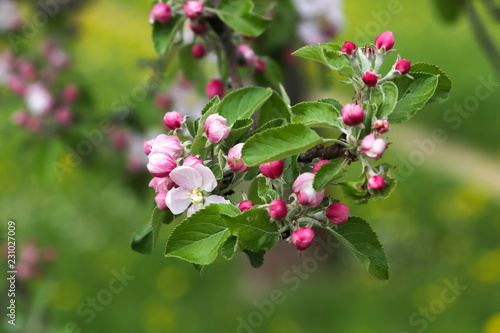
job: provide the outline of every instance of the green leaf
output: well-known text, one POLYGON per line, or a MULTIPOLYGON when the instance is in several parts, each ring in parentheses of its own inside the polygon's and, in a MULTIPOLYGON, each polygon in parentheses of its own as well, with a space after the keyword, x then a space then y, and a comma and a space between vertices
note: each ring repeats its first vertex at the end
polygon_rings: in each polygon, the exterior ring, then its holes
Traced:
POLYGON ((433 2, 435 5, 437 11, 441 18, 447 23, 451 23, 456 22, 460 15, 462 11, 462 1, 452 0, 434 0, 433 2))
POLYGON ((225 242, 222 247, 221 252, 222 256, 226 259, 229 260, 233 258, 236 249, 237 243, 237 237, 235 236, 230 236, 225 242))
POLYGON ((253 9, 254 5, 252 1, 248 0, 221 0, 217 6, 216 11, 217 15, 229 26, 238 32, 244 35, 256 37, 260 35, 266 29, 270 22, 270 20, 262 16, 253 13, 253 9))
POLYGON ((322 142, 322 138, 315 132, 303 124, 290 124, 283 126, 266 130, 249 138, 243 147, 242 154, 245 164, 249 166, 255 166, 264 163, 279 160, 295 154, 298 154, 322 142))
POLYGON ((336 127, 340 128, 341 126, 336 119, 340 117, 340 112, 331 105, 326 103, 318 102, 304 102, 297 104, 292 107, 292 123, 299 123, 307 125, 311 127, 336 127))
POLYGON ((263 62, 264 61, 266 65, 266 69, 264 73, 260 74, 254 74, 257 75, 263 75, 266 80, 270 83, 269 86, 273 86, 277 88, 278 88, 280 83, 283 82, 283 76, 281 68, 277 62, 271 58, 267 57, 263 58, 263 62))
POLYGON ((434 75, 422 74, 416 78, 406 89, 405 83, 399 84, 395 81, 398 85, 399 95, 399 99, 393 112, 388 117, 388 121, 393 124, 397 124, 402 123, 412 118, 416 114, 418 110, 422 109, 431 98, 436 90, 438 83, 438 77, 434 75))
POLYGON ((133 250, 143 254, 151 254, 156 246, 162 224, 169 224, 174 218, 173 214, 169 211, 161 211, 158 207, 154 207, 152 211, 151 217, 149 222, 145 225, 140 228, 133 234, 131 243, 131 247, 133 250))
POLYGON ((221 116, 227 118, 227 126, 231 126, 239 119, 249 118, 255 112, 267 101, 272 94, 272 89, 259 87, 245 87, 232 92, 226 96, 220 104, 218 112, 221 116))
POLYGON ((257 193, 259 197, 264 203, 268 204, 272 201, 277 198, 277 192, 273 189, 272 189, 271 185, 266 185, 267 182, 265 177, 260 177, 258 178, 257 179, 257 193))
POLYGON ((194 155, 205 155, 206 151, 205 152, 205 147, 207 140, 206 136, 204 136, 205 132, 204 124, 207 118, 211 115, 216 113, 218 109, 219 105, 219 99, 216 95, 204 108, 202 112, 203 116, 200 119, 197 133, 193 141, 191 149, 191 153, 194 155))
POLYGON ((172 232, 167 243, 165 253, 165 257, 175 257, 200 265, 208 265, 214 261, 221 246, 231 234, 223 219, 227 215, 237 215, 239 212, 238 208, 228 204, 212 204, 198 211, 190 217, 181 222, 172 232))
POLYGON ((337 71, 340 75, 350 77, 356 75, 356 71, 350 62, 345 55, 340 52, 342 48, 340 45, 331 43, 326 43, 324 44, 320 44, 323 50, 324 57, 326 61, 328 66, 332 69, 337 71))
POLYGON ((296 51, 291 54, 295 56, 319 62, 323 64, 328 65, 325 57, 323 52, 323 48, 319 45, 309 45, 303 47, 296 51))
POLYGON ((246 181, 250 181, 255 180, 260 171, 260 169, 258 168, 252 168, 252 169, 244 173, 243 180, 246 181))
POLYGON ((339 113, 340 114, 341 109, 342 111, 343 106, 340 102, 332 98, 327 98, 319 100, 318 101, 318 102, 325 103, 332 105, 339 113))
POLYGON ((273 248, 279 241, 279 234, 275 223, 271 224, 267 210, 260 208, 253 208, 235 216, 231 216, 221 215, 232 235, 237 236, 239 241, 243 248, 256 252, 261 250, 273 248))
POLYGON ((392 178, 391 174, 393 169, 395 169, 395 166, 388 164, 384 163, 379 166, 385 171, 383 173, 385 186, 383 190, 372 190, 371 197, 376 201, 382 199, 387 199, 391 194, 393 192, 397 185, 397 181, 396 180, 392 178))
POLYGON ((291 115, 290 111, 287 105, 281 97, 275 90, 270 97, 262 107, 259 114, 259 118, 258 122, 259 128, 265 124, 269 123, 269 122, 278 118, 283 118, 290 122, 291 115))
POLYGON ((299 175, 300 173, 298 169, 298 156, 300 155, 295 155, 285 159, 284 164, 285 169, 283 173, 283 178, 286 183, 288 188, 292 187, 294 182, 299 175))
POLYGON ((352 252, 370 274, 376 278, 382 280, 387 280, 389 277, 389 268, 386 254, 375 233, 367 222, 358 217, 350 217, 346 222, 336 227, 336 229, 331 228, 327 228, 338 240, 352 252))
POLYGON ((339 159, 333 160, 321 166, 319 170, 316 173, 313 182, 313 187, 316 192, 319 192, 329 184, 329 183, 338 178, 343 174, 342 169, 343 171, 343 164, 345 163, 345 159, 339 159))
POLYGON ((171 45, 176 33, 182 26, 186 17, 183 15, 175 15, 170 18, 166 23, 161 23, 157 21, 154 22, 153 27, 152 37, 154 45, 155 51, 161 55, 165 53, 170 45, 171 45))
POLYGON ((377 111, 376 118, 379 119, 385 118, 395 109, 398 98, 398 89, 395 83, 388 81, 378 86, 378 90, 373 90, 371 97, 371 102, 377 104, 377 111))
POLYGON ((246 250, 242 251, 246 254, 252 267, 255 268, 259 268, 263 265, 264 261, 264 259, 265 251, 261 251, 255 252, 244 249, 246 250))
POLYGON ((193 43, 182 46, 178 53, 179 64, 184 78, 191 81, 203 80, 204 82, 207 81, 203 79, 203 71, 201 68, 199 59, 194 58, 192 51, 193 43))
POLYGON ((442 70, 438 67, 434 65, 427 63, 419 62, 412 65, 410 71, 410 75, 414 76, 420 74, 430 74, 438 76, 438 84, 435 92, 431 99, 427 102, 430 103, 435 102, 442 103, 448 100, 452 90, 453 84, 449 76, 442 70))
POLYGON ((362 174, 363 180, 358 182, 350 181, 341 182, 337 185, 339 185, 345 197, 351 202, 355 204, 364 204, 368 202, 369 194, 366 185, 366 180, 362 174))
POLYGON ((235 122, 228 136, 225 140, 227 146, 230 147, 234 146, 238 141, 238 140, 246 134, 252 125, 253 124, 253 120, 248 118, 246 119, 240 119, 235 122))
POLYGON ((261 132, 267 129, 284 126, 285 124, 286 126, 287 122, 285 119, 282 118, 279 118, 271 120, 260 127, 258 128, 250 134, 252 136, 261 132))

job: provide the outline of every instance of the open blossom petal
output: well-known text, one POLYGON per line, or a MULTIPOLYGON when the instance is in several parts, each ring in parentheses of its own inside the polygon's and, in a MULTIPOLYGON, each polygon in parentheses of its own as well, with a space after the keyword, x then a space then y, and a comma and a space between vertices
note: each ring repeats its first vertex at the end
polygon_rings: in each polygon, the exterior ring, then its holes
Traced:
POLYGON ((185 211, 191 203, 191 199, 188 195, 189 191, 183 188, 175 188, 171 190, 167 193, 166 200, 166 204, 173 214, 176 215, 181 213, 185 211))
POLYGON ((214 195, 210 195, 212 196, 208 196, 205 200, 205 205, 203 206, 206 206, 213 203, 214 204, 218 204, 222 203, 231 204, 231 202, 223 197, 222 196, 214 195))
POLYGON ((190 191, 201 187, 203 179, 199 172, 195 169, 185 166, 179 166, 173 170, 170 174, 170 178, 179 186, 185 189, 190 191))
POLYGON ((217 185, 217 181, 213 172, 207 167, 199 164, 195 166, 195 170, 199 173, 202 179, 202 182, 200 187, 204 190, 208 192, 210 192, 215 189, 217 185))

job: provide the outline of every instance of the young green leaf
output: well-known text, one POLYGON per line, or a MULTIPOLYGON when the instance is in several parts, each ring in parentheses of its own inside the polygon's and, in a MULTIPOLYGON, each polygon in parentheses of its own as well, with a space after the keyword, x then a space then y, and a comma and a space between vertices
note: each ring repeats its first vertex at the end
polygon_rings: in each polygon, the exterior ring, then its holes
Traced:
POLYGON ((337 71, 340 75, 350 77, 356 75, 356 71, 345 55, 340 52, 342 48, 340 45, 332 43, 323 43, 325 44, 320 44, 323 50, 324 57, 326 61, 328 66, 332 69, 337 71))
POLYGON ((216 95, 204 108, 202 112, 203 116, 200 118, 198 130, 193 142, 191 149, 191 153, 194 155, 201 155, 205 153, 205 145, 207 141, 205 134, 205 129, 204 125, 207 118, 211 115, 217 113, 218 107, 220 106, 219 99, 216 95))
POLYGON ((232 205, 226 204, 212 204, 198 211, 190 217, 181 222, 172 232, 168 240, 165 251, 165 257, 174 257, 182 259, 198 265, 207 265, 213 262, 217 256, 218 250, 231 234, 223 219, 224 214, 229 215, 237 215, 240 211, 232 205))
POLYGON ((250 0, 221 0, 217 6, 216 11, 217 15, 229 26, 238 32, 244 35, 256 37, 263 33, 269 24, 270 20, 253 12, 254 3, 250 0))
POLYGON ((271 183, 270 185, 266 185, 266 178, 262 177, 258 177, 257 180, 258 187, 257 188, 257 193, 259 197, 264 203, 268 204, 272 201, 277 198, 277 192, 273 189, 271 187, 271 183))
POLYGON ((262 106, 269 98, 272 94, 272 90, 270 88, 254 87, 245 87, 232 92, 226 96, 220 104, 218 111, 219 114, 227 119, 227 126, 231 126, 238 120, 248 118, 262 106))
POLYGON ((285 120, 289 121, 291 116, 290 111, 287 105, 281 97, 275 90, 269 98, 262 106, 259 115, 259 121, 258 119, 259 128, 265 124, 275 119, 280 118, 287 119, 285 120))
POLYGON ((237 237, 235 236, 230 236, 224 243, 221 250, 221 253, 224 258, 228 260, 232 259, 234 255, 236 249, 237 243, 237 237))
POLYGON ((232 235, 236 235, 243 248, 253 251, 259 251, 273 248, 279 240, 279 234, 277 230, 276 224, 271 224, 267 210, 255 207, 235 216, 222 215, 222 217, 230 231, 232 235))
POLYGON ((315 132, 303 124, 290 124, 283 126, 266 130, 249 138, 243 147, 242 154, 245 164, 249 166, 255 166, 264 163, 279 160, 295 154, 298 154, 322 142, 321 137, 315 132))
POLYGON ((448 100, 452 89, 453 84, 450 78, 443 70, 436 66, 431 64, 422 62, 411 64, 410 75, 419 74, 430 74, 438 76, 438 84, 435 92, 431 99, 427 102, 430 103, 435 102, 442 103, 448 100))
POLYGON ((398 98, 398 88, 392 81, 388 81, 378 86, 378 90, 373 90, 371 97, 371 102, 377 105, 377 112, 376 116, 378 120, 379 119, 385 118, 395 109, 398 98))
POLYGON ((255 252, 248 250, 244 249, 246 250, 242 251, 246 254, 252 267, 255 268, 259 268, 263 265, 264 261, 264 259, 265 251, 261 251, 255 252))
POLYGON ((250 119, 238 119, 234 124, 230 131, 229 135, 225 140, 227 146, 230 147, 234 146, 238 141, 238 140, 246 134, 252 125, 254 120, 250 119))
POLYGON ((138 229, 133 235, 131 243, 131 247, 133 250, 143 254, 151 254, 156 246, 162 224, 169 224, 174 218, 173 214, 169 211, 161 211, 158 207, 154 207, 152 211, 151 217, 149 222, 145 225, 138 229))
POLYGON ((176 33, 182 26, 186 17, 182 15, 175 15, 169 19, 166 23, 162 23, 155 21, 153 27, 152 37, 155 49, 160 55, 164 54, 172 43, 176 33))
POLYGON ((366 187, 366 181, 364 180, 359 182, 349 181, 341 182, 337 185, 339 185, 345 197, 351 202, 355 204, 366 204, 368 201, 370 195, 366 187))
POLYGON ((340 128, 341 126, 336 119, 340 117, 340 111, 331 105, 326 103, 318 102, 304 102, 297 104, 292 107, 292 123, 299 123, 307 125, 311 127, 336 127, 340 128))
POLYGON ((410 119, 421 109, 422 109, 431 98, 436 90, 438 83, 438 76, 427 74, 419 74, 418 77, 415 73, 415 80, 408 87, 402 81, 400 86, 397 81, 399 93, 399 99, 394 110, 388 117, 389 123, 394 124, 402 123, 410 119))
POLYGON ((345 170, 343 167, 345 160, 343 159, 337 159, 335 160, 331 160, 330 163, 327 163, 321 166, 315 175, 313 183, 313 187, 316 192, 320 192, 324 188, 331 182, 341 176, 345 170))
POLYGON ((338 240, 352 252, 370 274, 376 278, 382 280, 387 280, 389 277, 389 271, 387 256, 375 233, 367 222, 358 217, 350 217, 346 222, 335 228, 327 228, 338 240))

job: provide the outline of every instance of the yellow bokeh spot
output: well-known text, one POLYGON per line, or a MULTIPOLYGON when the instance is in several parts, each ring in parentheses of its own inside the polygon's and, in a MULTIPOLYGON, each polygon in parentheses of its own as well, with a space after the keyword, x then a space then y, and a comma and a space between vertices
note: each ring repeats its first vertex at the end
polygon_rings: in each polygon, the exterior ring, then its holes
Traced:
POLYGON ((164 304, 156 301, 152 301, 144 307, 143 322, 144 327, 146 332, 154 333, 159 332, 166 332, 174 330, 177 326, 177 322, 175 318, 175 314, 171 308, 167 308, 164 304))
MULTIPOLYGON (((434 282, 420 287, 416 289, 413 295, 413 304, 414 308, 426 307, 430 304, 435 300, 442 300, 442 293, 446 286, 443 282, 445 278, 442 278, 434 282)), ((447 309, 450 305, 451 307, 451 303, 442 302, 447 309)))
POLYGON ((454 223, 457 221, 463 221, 472 222, 478 220, 481 215, 484 211, 488 202, 489 198, 481 189, 467 186, 457 190, 455 189, 447 195, 444 195, 442 200, 437 203, 434 208, 435 213, 438 218, 446 220, 448 222, 454 223))
POLYGON ((52 293, 50 301, 53 307, 58 310, 67 311, 75 309, 78 304, 81 300, 82 294, 82 290, 81 286, 78 282, 73 279, 67 278, 57 283, 52 293))
POLYGON ((166 266, 161 270, 157 276, 156 281, 156 286, 159 291, 161 295, 168 299, 176 299, 186 294, 190 287, 190 278, 185 269, 175 266, 166 266))
POLYGON ((495 314, 495 315, 488 319, 485 326, 484 333, 496 333, 500 332, 500 313, 495 314))
POLYGON ((469 268, 469 272, 470 276, 478 281, 486 283, 495 283, 500 281, 500 250, 487 252, 479 256, 469 268))

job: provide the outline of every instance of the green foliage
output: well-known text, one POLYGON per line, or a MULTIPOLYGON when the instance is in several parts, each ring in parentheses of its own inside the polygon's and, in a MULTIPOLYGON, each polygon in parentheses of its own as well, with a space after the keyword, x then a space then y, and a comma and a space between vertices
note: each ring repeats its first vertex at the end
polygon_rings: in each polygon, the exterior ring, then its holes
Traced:
POLYGON ((279 234, 275 224, 269 223, 270 218, 266 209, 254 208, 245 211, 238 215, 232 216, 222 215, 222 218, 229 229, 231 234, 238 237, 238 241, 242 246, 245 249, 256 252, 273 248, 277 243, 279 239, 279 234))
POLYGON ((330 104, 319 102, 304 102, 297 104, 292 107, 292 123, 299 123, 307 125, 311 127, 325 127, 329 128, 334 127, 341 127, 341 126, 336 119, 340 117, 340 111, 330 104))
POLYGON ((291 116, 290 111, 287 105, 276 91, 274 91, 270 97, 262 107, 259 114, 259 118, 258 122, 259 126, 259 129, 264 125, 275 119, 280 118, 290 121, 291 116))
POLYGON ((226 144, 229 148, 233 146, 240 141, 238 140, 245 135, 253 124, 253 120, 248 118, 246 119, 240 119, 235 122, 228 136, 225 140, 226 144))
POLYGON ((222 247, 221 252, 222 256, 226 259, 229 260, 233 258, 237 247, 237 237, 235 236, 230 236, 224 243, 222 247))
POLYGON ((368 202, 369 195, 365 178, 362 175, 362 180, 357 182, 353 181, 349 181, 339 182, 338 186, 339 185, 345 197, 351 202, 355 204, 364 204, 368 202))
POLYGON ((131 248, 135 251, 144 254, 151 254, 156 246, 162 224, 169 224, 174 218, 173 214, 169 211, 163 211, 158 208, 155 202, 155 207, 153 208, 150 220, 148 223, 140 228, 133 234, 131 242, 131 248))
POLYGON ((277 193, 272 187, 272 185, 267 185, 267 179, 263 177, 259 177, 258 179, 257 177, 257 194, 261 200, 265 203, 269 204, 272 200, 277 199, 277 193))
POLYGON ((435 92, 431 99, 427 103, 436 102, 441 103, 445 102, 449 99, 453 85, 453 84, 450 78, 443 70, 436 66, 431 64, 422 62, 417 62, 419 63, 412 64, 410 72, 411 76, 418 76, 421 74, 430 74, 438 76, 438 84, 435 92))
POLYGON ((352 76, 356 74, 355 70, 349 61, 345 56, 340 53, 341 46, 331 43, 325 43, 325 44, 305 46, 298 50, 291 54, 292 55, 316 61, 323 64, 327 66, 331 69, 337 71, 339 75, 346 76, 352 76))
POLYGON ((376 278, 382 280, 387 280, 389 277, 387 257, 383 248, 379 241, 377 236, 368 223, 359 217, 350 217, 346 222, 336 227, 327 228, 338 240, 352 252, 370 274, 376 278))
POLYGON ((253 12, 254 3, 250 0, 221 0, 217 6, 216 11, 217 15, 229 26, 238 32, 244 35, 256 37, 260 35, 266 29, 270 22, 270 20, 253 12))
POLYGON ((231 235, 230 231, 223 220, 224 215, 232 216, 236 215, 240 212, 235 206, 227 204, 211 204, 181 222, 172 232, 168 240, 165 251, 165 257, 175 257, 200 265, 207 265, 213 262, 217 256, 218 250, 231 235))
POLYGON ((460 16, 462 10, 462 6, 463 0, 433 0, 436 10, 439 15, 444 21, 448 23, 455 23, 460 16))
POLYGON ((206 152, 204 148, 207 142, 207 139, 205 135, 205 130, 204 125, 207 118, 211 115, 217 113, 218 108, 219 104, 219 99, 216 95, 204 108, 202 111, 202 115, 203 115, 200 119, 198 128, 196 136, 194 138, 192 146, 191 151, 193 155, 205 155, 206 152))
POLYGON ((313 187, 316 192, 320 192, 324 188, 332 181, 341 177, 345 170, 343 168, 345 160, 341 158, 334 160, 321 166, 315 175, 313 183, 313 187))
POLYGON ((175 15, 169 19, 169 21, 162 23, 155 21, 153 25, 152 40, 153 38, 154 47, 157 53, 161 55, 164 54, 172 43, 177 32, 182 26, 186 18, 184 15, 175 15))
POLYGON ((371 102, 377 106, 377 113, 376 115, 378 119, 386 118, 395 109, 398 98, 398 89, 394 82, 388 81, 377 87, 377 89, 372 92, 371 97, 371 102))
POLYGON ((397 124, 402 123, 410 119, 421 109, 425 106, 427 102, 431 99, 435 92, 438 84, 438 77, 430 74, 421 74, 416 76, 414 81, 410 81, 405 76, 405 79, 397 80, 396 82, 399 92, 399 99, 393 112, 388 117, 388 121, 392 124, 397 124))
POLYGON ((243 158, 246 165, 251 166, 259 165, 263 163, 279 160, 295 154, 300 153, 322 142, 321 137, 315 132, 303 124, 289 124, 284 126, 270 129, 264 131, 251 137, 245 144, 242 151, 243 158))
POLYGON ((248 250, 244 249, 246 250, 242 251, 246 254, 252 267, 255 268, 259 268, 263 265, 264 261, 264 259, 265 251, 261 251, 255 252, 248 250))
POLYGON ((269 98, 272 94, 272 89, 259 87, 245 87, 232 92, 226 96, 220 104, 218 111, 219 115, 227 119, 227 126, 231 126, 238 120, 248 118, 262 106, 269 98))

